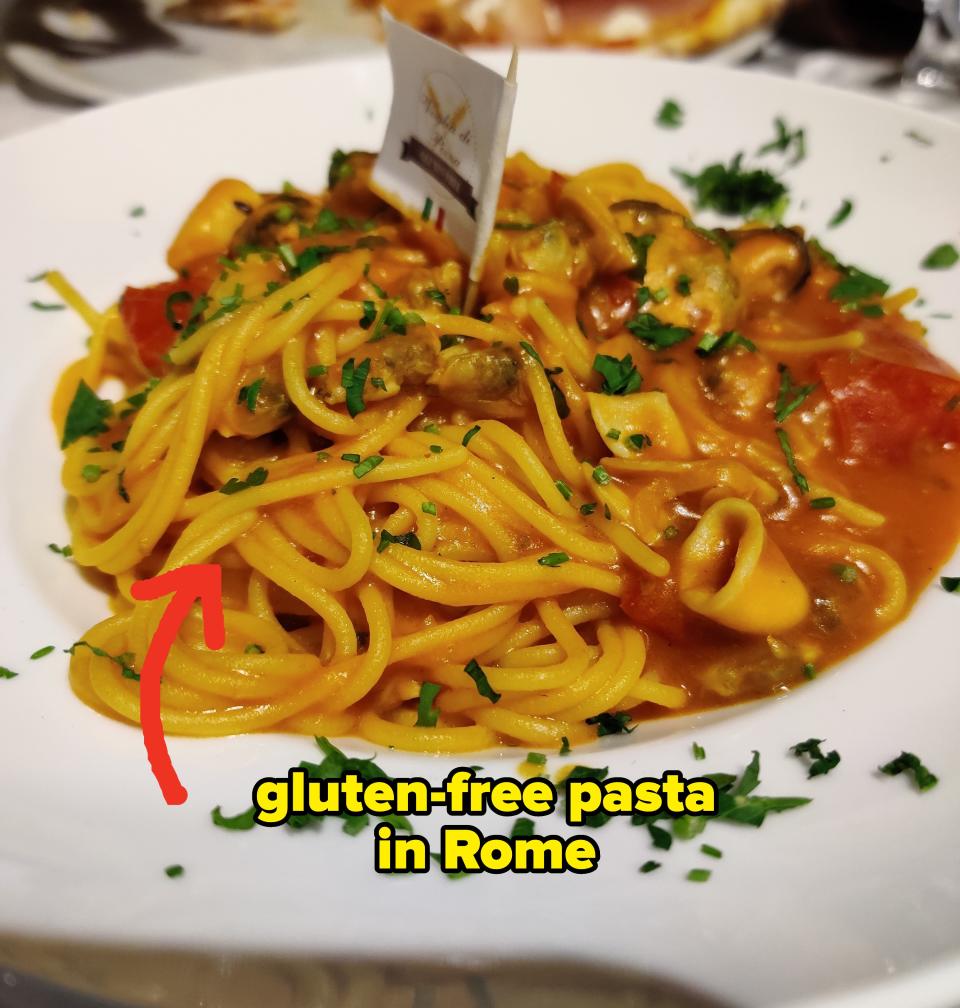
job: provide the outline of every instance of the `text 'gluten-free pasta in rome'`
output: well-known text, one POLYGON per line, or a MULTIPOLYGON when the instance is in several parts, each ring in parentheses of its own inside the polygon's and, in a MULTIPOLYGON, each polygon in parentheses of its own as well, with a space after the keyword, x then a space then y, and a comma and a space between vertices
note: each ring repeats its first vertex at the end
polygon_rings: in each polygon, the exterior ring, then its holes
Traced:
POLYGON ((135 723, 139 705, 137 674, 164 603, 132 603, 133 582, 188 563, 221 564, 228 643, 217 653, 205 649, 199 610, 188 619, 164 669, 161 712, 167 732, 209 736, 261 730, 359 737, 405 750, 464 752, 504 744, 542 747, 581 743, 639 720, 761 697, 798 686, 900 619, 956 542, 960 512, 960 376, 924 346, 922 326, 901 313, 913 296, 837 259, 798 229, 750 223, 734 231, 699 228, 681 201, 630 165, 613 163, 566 177, 517 154, 508 162, 475 312, 463 314, 464 258, 433 222, 402 218, 368 188, 373 155, 336 153, 327 192, 258 193, 238 180, 219 181, 190 213, 168 252, 175 279, 123 293, 117 306, 100 314, 55 273, 47 277, 90 326, 89 351, 64 371, 54 396, 74 559, 108 589, 113 613, 73 648, 70 682, 92 708, 135 723), (125 386, 118 402, 102 398, 110 378, 125 386))

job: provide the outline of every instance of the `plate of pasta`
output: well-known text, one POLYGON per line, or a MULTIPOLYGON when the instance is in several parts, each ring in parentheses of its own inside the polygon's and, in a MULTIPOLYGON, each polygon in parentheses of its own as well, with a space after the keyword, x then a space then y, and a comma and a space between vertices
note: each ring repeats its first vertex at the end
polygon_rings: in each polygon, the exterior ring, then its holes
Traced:
MULTIPOLYGON (((384 58, 357 57, 191 87, 118 104, 3 143, 3 218, 16 243, 3 283, 5 504, 0 752, 6 825, 0 840, 0 933, 137 945, 428 961, 570 962, 614 967, 736 1004, 944 1004, 960 995, 960 871, 953 851, 960 772, 953 626, 960 522, 960 357, 951 338, 958 310, 955 169, 960 150, 956 126, 878 101, 706 66, 673 65, 639 56, 535 53, 521 59, 520 91, 496 219, 475 304, 466 304, 465 260, 430 212, 405 219, 368 184, 391 100, 384 58), (590 874, 378 875, 365 812, 315 830, 258 829, 245 810, 255 781, 299 764, 321 780, 352 772, 439 780, 467 764, 490 776, 641 780, 679 769, 714 783, 722 809, 716 824, 686 816, 596 816, 586 823, 603 856, 590 874), (225 646, 207 649, 200 607, 188 614, 164 667, 160 704, 168 745, 190 799, 174 809, 159 797, 139 732, 139 671, 165 604, 133 601, 134 583, 189 564, 215 564, 222 573, 225 646)), ((447 819, 393 822, 435 840, 447 819)), ((557 816, 522 827, 546 835, 575 833, 557 816)), ((512 825, 488 810, 477 827, 508 836, 512 825)))

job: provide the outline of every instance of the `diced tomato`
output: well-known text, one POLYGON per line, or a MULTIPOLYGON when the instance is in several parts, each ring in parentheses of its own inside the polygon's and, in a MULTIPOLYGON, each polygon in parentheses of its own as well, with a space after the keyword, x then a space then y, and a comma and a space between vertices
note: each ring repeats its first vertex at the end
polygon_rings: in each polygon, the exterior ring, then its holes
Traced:
POLYGON ((960 376, 922 344, 906 335, 888 331, 872 334, 869 343, 860 351, 825 356, 818 361, 819 372, 834 409, 834 415, 845 453, 853 460, 880 459, 886 461, 905 460, 915 444, 924 440, 942 444, 960 441, 960 376))
POLYGON ((120 315, 145 368, 152 374, 162 374, 165 366, 162 359, 177 339, 179 330, 171 323, 171 317, 180 328, 186 323, 196 299, 208 290, 212 279, 208 265, 204 263, 190 269, 188 277, 143 288, 127 287, 120 301, 120 315))
POLYGON ((688 628, 688 610, 680 603, 677 583, 673 580, 639 576, 629 578, 620 601, 621 609, 641 628, 660 635, 670 642, 675 643, 683 639, 688 628))

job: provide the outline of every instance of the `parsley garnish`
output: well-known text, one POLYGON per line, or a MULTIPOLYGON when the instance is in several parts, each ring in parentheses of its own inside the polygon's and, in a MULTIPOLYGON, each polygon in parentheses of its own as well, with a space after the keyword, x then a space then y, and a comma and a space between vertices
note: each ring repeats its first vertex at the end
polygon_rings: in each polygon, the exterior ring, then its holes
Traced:
POLYGON ((325 376, 328 371, 328 365, 318 364, 308 367, 306 373, 308 377, 316 377, 325 376))
POLYGON ((709 869, 695 868, 689 870, 686 877, 688 881, 703 883, 709 881, 712 873, 709 869))
POLYGON ((353 474, 356 479, 361 479, 372 471, 384 461, 383 457, 378 455, 374 455, 365 459, 354 466, 353 474))
POLYGON ((691 292, 691 278, 685 274, 681 274, 676 281, 675 288, 678 294, 682 296, 689 296, 691 292))
POLYGON ((585 724, 596 726, 598 738, 610 735, 633 733, 634 728, 629 727, 630 715, 625 712, 610 713, 605 712, 586 719, 585 724))
POLYGON ((692 745, 692 751, 694 759, 698 760, 703 760, 706 756, 705 749, 699 743, 695 742, 692 745))
POLYGON ((828 774, 840 761, 840 757, 837 751, 833 750, 825 755, 820 748, 823 739, 810 738, 805 741, 798 743, 791 747, 791 751, 798 757, 808 756, 811 761, 808 768, 808 778, 828 774))
POLYGON ((954 245, 947 243, 938 246, 929 252, 920 265, 925 269, 946 269, 951 267, 957 263, 960 259, 960 255, 954 245))
POLYGON ((425 681, 421 686, 418 699, 417 718, 414 726, 431 728, 436 726, 438 719, 439 713, 434 706, 434 701, 441 689, 439 685, 425 681))
POLYGON ((639 869, 640 873, 649 873, 661 867, 661 863, 654 860, 647 860, 639 869))
POLYGON ((599 373, 603 379, 601 390, 605 395, 626 395, 637 391, 641 386, 642 378, 634 365, 630 353, 621 359, 608 355, 597 354, 593 363, 593 370, 599 373))
POLYGON ((446 295, 444 292, 436 288, 430 288, 424 291, 424 295, 436 304, 442 312, 449 313, 449 306, 446 295))
POLYGON ((257 467, 246 476, 243 480, 233 477, 223 486, 219 490, 220 494, 231 495, 240 492, 246 489, 256 487, 261 485, 266 481, 269 471, 262 467, 257 467))
MULTIPOLYGON (((564 780, 588 780, 603 781, 607 776, 609 771, 608 767, 597 768, 580 765, 575 765, 564 780)), ((608 823, 611 817, 607 812, 598 811, 584 816, 584 824, 592 828, 599 828, 608 823)))
POLYGON ((850 215, 853 209, 853 202, 849 199, 844 199, 839 207, 832 216, 827 224, 828 228, 835 228, 845 221, 850 215))
POLYGON ((350 358, 342 367, 342 384, 346 393, 346 403, 348 411, 351 417, 355 417, 366 409, 363 396, 365 383, 370 370, 371 362, 370 358, 364 359, 358 367, 354 358, 350 358))
POLYGON ((351 178, 354 174, 354 170, 349 160, 349 155, 340 149, 336 149, 332 154, 328 172, 328 188, 332 189, 339 183, 351 178))
POLYGON ((515 821, 510 834, 511 838, 517 838, 532 837, 535 833, 533 820, 522 817, 515 821))
POLYGON ((720 849, 705 843, 700 845, 700 850, 704 855, 718 859, 722 858, 723 854, 720 849))
POLYGON ((529 752, 526 758, 526 762, 532 765, 541 766, 545 766, 547 761, 546 755, 541 753, 529 752))
POLYGON ((265 380, 262 376, 255 381, 251 385, 242 387, 238 394, 238 402, 246 405, 247 410, 251 413, 255 413, 259 394, 265 380))
POLYGON ((519 293, 519 279, 515 276, 506 276, 503 281, 503 289, 509 294, 516 297, 519 293))
POLYGON ((601 486, 609 484, 611 478, 602 465, 597 465, 592 472, 592 477, 595 483, 601 486))
POLYGON ((377 310, 374 302, 369 300, 362 301, 363 314, 359 322, 360 327, 365 330, 370 328, 377 317, 377 310))
POLYGON ((795 484, 802 493, 807 493, 809 490, 809 484, 805 476, 799 469, 788 435, 784 429, 777 427, 775 432, 786 460, 787 465, 793 477, 795 484))
POLYGON ((421 550, 421 544, 418 538, 414 532, 408 532, 401 535, 394 535, 385 529, 380 532, 380 541, 377 547, 377 552, 382 553, 393 543, 417 550, 421 550))
POLYGON ((668 831, 651 822, 646 824, 653 846, 658 849, 669 850, 672 846, 673 837, 668 831))
POLYGON ((786 154, 792 146, 795 148, 793 156, 789 162, 790 166, 796 164, 806 156, 805 131, 802 127, 791 131, 782 118, 776 117, 775 122, 776 135, 774 139, 758 149, 757 153, 758 157, 775 151, 786 154))
POLYGON ((589 502, 581 505, 579 509, 581 514, 585 516, 593 515, 598 505, 594 502, 589 502))
POLYGON ((479 425, 475 425, 465 433, 462 439, 462 444, 464 447, 468 446, 471 440, 481 431, 481 427, 479 425))
POLYGON ((537 564, 548 567, 556 567, 570 561, 570 556, 563 552, 554 552, 538 558, 537 564))
POLYGON ((98 480, 104 471, 101 466, 94 464, 85 464, 81 470, 81 477, 88 483, 94 483, 98 480))
POLYGON ((262 646, 256 643, 249 643, 244 649, 244 654, 264 654, 265 650, 262 646))
POLYGON ((681 106, 673 99, 668 99, 664 101, 659 110, 656 119, 656 123, 660 126, 666 128, 677 128, 683 125, 684 112, 681 106))
POLYGON ((559 493, 568 501, 572 498, 573 493, 570 487, 562 480, 555 481, 555 486, 559 493))
POLYGON ((626 440, 628 445, 631 450, 638 452, 642 451, 646 447, 651 447, 653 442, 650 436, 644 433, 636 433, 628 436, 626 440))
POLYGON ((731 330, 719 335, 710 332, 706 332, 695 348, 698 356, 705 357, 735 349, 739 345, 743 346, 750 352, 756 352, 756 345, 737 331, 731 330))
POLYGON ((816 389, 816 383, 802 386, 794 384, 793 378, 787 365, 780 363, 777 368, 780 375, 780 383, 778 395, 774 409, 775 419, 778 424, 782 424, 805 400, 816 389))
POLYGON ((171 292, 165 302, 165 316, 172 329, 176 332, 180 332, 184 328, 183 324, 178 320, 174 311, 174 306, 179 303, 193 303, 193 298, 189 291, 183 290, 171 292))
POLYGON ((843 584, 851 584, 856 582, 858 578, 858 570, 854 565, 838 563, 831 565, 830 570, 843 584))
POLYGON ((832 497, 827 496, 813 499, 810 502, 810 508, 819 510, 826 509, 833 509, 836 505, 836 500, 832 497))
POLYGON ((433 516, 437 516, 437 507, 434 502, 424 501, 421 505, 421 511, 425 514, 433 516))
POLYGON ((940 578, 940 583, 942 588, 949 593, 960 593, 960 577, 944 576, 940 578))
POLYGON ((176 864, 178 865, 170 865, 164 869, 165 874, 170 878, 176 878, 182 876, 184 873, 184 869, 182 865, 176 864))
POLYGON ((70 558, 73 553, 72 546, 68 545, 61 547, 53 543, 49 543, 47 548, 51 551, 60 555, 66 558, 70 558))
POLYGON ((569 754, 571 750, 569 739, 565 736, 561 736, 561 746, 559 752, 559 756, 564 756, 569 754))
POLYGON ((727 167, 720 162, 710 165, 696 175, 680 171, 674 171, 683 183, 695 191, 697 207, 701 209, 712 209, 722 214, 745 216, 758 209, 770 210, 788 193, 786 187, 767 171, 758 169, 746 170, 741 168, 743 154, 737 154, 727 167))
POLYGON ((38 660, 52 653, 55 649, 55 645, 48 645, 43 647, 42 647, 34 652, 29 656, 30 660, 38 660))
POLYGON ((226 829, 244 831, 253 829, 256 824, 255 819, 256 810, 252 806, 245 811, 231 817, 222 815, 220 806, 216 806, 211 813, 212 822, 216 826, 226 829))
POLYGON ((662 350, 671 347, 689 338, 693 334, 690 329, 662 322, 651 313, 639 313, 626 324, 627 329, 650 349, 662 350))
POLYGON ((647 257, 649 249, 656 239, 656 235, 648 234, 637 236, 630 233, 625 233, 625 237, 629 244, 634 256, 634 265, 628 272, 628 276, 640 282, 644 280, 647 267, 647 257))
POLYGON ((109 429, 105 421, 113 412, 112 402, 100 399, 86 383, 81 379, 66 416, 61 448, 65 448, 82 437, 104 433, 109 429))
POLYGON ((915 754, 904 751, 896 758, 878 768, 885 775, 895 776, 905 771, 909 771, 913 776, 919 791, 926 791, 938 784, 938 777, 927 768, 915 754))
POLYGON ((465 666, 464 671, 475 683, 478 693, 482 696, 488 699, 493 703, 497 703, 501 698, 501 694, 493 690, 484 671, 475 658, 465 666))
POLYGON ((17 677, 19 674, 5 667, 0 667, 0 679, 11 679, 17 677))
POLYGON ((34 310, 43 311, 59 311, 64 310, 66 306, 64 304, 56 303, 46 303, 35 300, 31 300, 30 305, 34 310))

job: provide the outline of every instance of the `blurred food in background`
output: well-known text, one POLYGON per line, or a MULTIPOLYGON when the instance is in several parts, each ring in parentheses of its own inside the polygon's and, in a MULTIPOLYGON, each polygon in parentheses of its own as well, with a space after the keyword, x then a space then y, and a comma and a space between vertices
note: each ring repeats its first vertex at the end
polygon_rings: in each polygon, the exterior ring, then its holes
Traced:
MULTIPOLYGON (((421 31, 454 45, 515 43, 530 45, 576 45, 596 47, 651 48, 674 55, 696 54, 709 51, 771 21, 785 5, 785 0, 385 0, 384 6, 399 19, 421 31)), ((353 0, 359 7, 378 8, 381 0, 353 0)))
MULTIPOLYGON (((300 0, 177 0, 165 6, 164 15, 174 19, 198 24, 261 31, 280 31, 293 25, 300 17, 300 0)), ((322 3, 330 0, 316 0, 322 3)))

